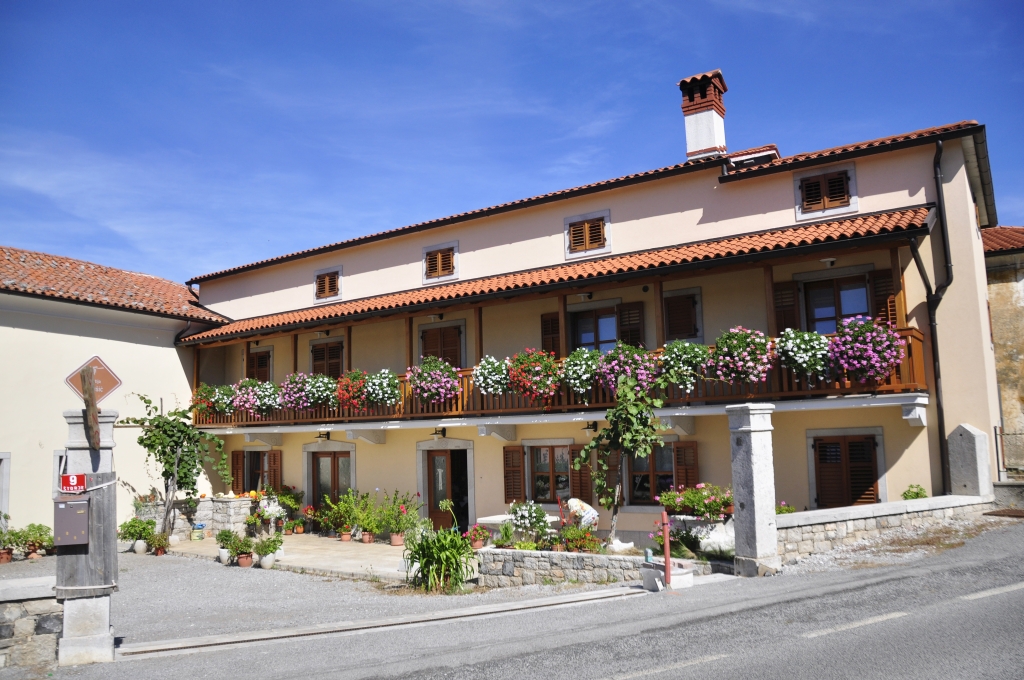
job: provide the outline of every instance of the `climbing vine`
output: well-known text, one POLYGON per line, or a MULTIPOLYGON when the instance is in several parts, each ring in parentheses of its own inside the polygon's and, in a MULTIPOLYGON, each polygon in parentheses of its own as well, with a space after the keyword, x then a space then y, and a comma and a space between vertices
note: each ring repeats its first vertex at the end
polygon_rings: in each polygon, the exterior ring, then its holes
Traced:
POLYGON ((179 490, 184 491, 187 499, 192 502, 197 492, 197 481, 205 463, 211 463, 222 480, 229 486, 232 480, 229 463, 223 440, 192 425, 190 411, 177 409, 161 414, 150 398, 143 395, 137 395, 146 407, 146 418, 129 417, 122 420, 122 424, 137 425, 143 429, 137 441, 161 468, 165 486, 164 531, 170 533, 174 498, 179 490), (210 456, 211 446, 217 458, 210 456))

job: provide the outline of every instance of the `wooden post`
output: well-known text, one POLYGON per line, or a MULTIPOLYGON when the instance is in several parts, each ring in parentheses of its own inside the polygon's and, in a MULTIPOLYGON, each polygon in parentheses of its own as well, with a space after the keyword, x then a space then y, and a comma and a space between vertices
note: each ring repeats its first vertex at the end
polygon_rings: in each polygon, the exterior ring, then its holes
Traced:
POLYGON ((897 328, 906 328, 907 322, 906 297, 905 299, 903 277, 899 251, 899 247, 893 247, 890 251, 890 255, 893 283, 893 288, 896 306, 896 317, 895 322, 897 328))
POLYGON ((193 348, 193 375, 192 386, 194 391, 198 388, 200 381, 200 346, 196 344, 193 348))
POLYGON ((298 372, 298 333, 294 333, 292 337, 292 353, 293 365, 292 372, 294 373, 298 372))
POLYGON ((654 307, 655 313, 655 320, 656 348, 664 347, 665 341, 664 314, 663 285, 661 279, 654 281, 653 287, 655 299, 655 303, 654 307))
POLYGON ((771 264, 763 266, 764 276, 765 298, 767 314, 767 323, 768 335, 773 338, 778 335, 777 318, 774 300, 774 291, 773 268, 771 264))
POLYGON ((483 359, 483 306, 474 307, 475 333, 476 360, 478 364, 483 359))
POLYGON ((559 353, 562 358, 568 357, 569 353, 568 323, 567 300, 567 295, 558 295, 559 332, 559 353))
POLYGON ((248 377, 248 370, 250 350, 250 342, 246 339, 243 344, 244 349, 243 354, 242 380, 248 377))
POLYGON ((414 366, 413 350, 413 321, 412 317, 407 317, 405 321, 405 331, 406 357, 407 367, 411 367, 414 366))
POLYGON ((99 412, 96 401, 94 376, 95 370, 92 366, 86 366, 79 372, 84 403, 84 427, 87 440, 91 449, 96 450, 100 448, 99 412))
POLYGON ((343 371, 349 371, 353 370, 352 359, 352 326, 346 326, 345 328, 344 351, 345 353, 343 371))

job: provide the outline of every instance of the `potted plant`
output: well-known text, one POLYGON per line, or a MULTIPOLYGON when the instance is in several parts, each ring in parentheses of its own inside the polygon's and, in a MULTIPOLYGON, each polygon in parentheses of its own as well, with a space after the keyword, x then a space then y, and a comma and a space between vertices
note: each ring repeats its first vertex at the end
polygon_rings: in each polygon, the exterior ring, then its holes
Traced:
POLYGON ((380 509, 382 518, 383 528, 390 532, 390 545, 395 546, 404 546, 405 532, 417 526, 419 522, 419 510, 422 506, 415 496, 409 493, 399 496, 397 489, 392 496, 385 493, 385 499, 380 509))
POLYGON ((153 551, 155 556, 161 556, 165 554, 169 543, 169 539, 167 533, 154 533, 149 540, 149 544, 153 551))
POLYGON ((738 326, 719 336, 716 340, 709 365, 712 377, 734 384, 753 382, 765 382, 774 356, 774 348, 770 339, 763 332, 738 326))
POLYGON ((655 501, 664 506, 669 514, 676 514, 689 515, 693 514, 693 508, 687 505, 684 492, 686 488, 681 485, 677 488, 672 486, 655 497, 655 501))
MULTIPOLYGON (((0 533, 0 565, 12 562, 14 548, 20 545, 22 539, 19 531, 7 528, 4 528, 0 533)), ((2 514, 6 527, 8 526, 9 516, 2 514)))
POLYGON ((365 409, 366 403, 365 393, 366 373, 359 370, 351 370, 337 380, 336 399, 341 408, 347 408, 357 412, 365 409))
POLYGON ((281 548, 283 541, 280 535, 275 534, 264 538, 256 542, 253 546, 253 550, 259 557, 260 567, 264 569, 271 569, 275 563, 276 557, 275 553, 281 548))
POLYGON ((668 383, 677 385, 686 393, 693 392, 703 370, 707 367, 711 354, 710 350, 706 345, 691 343, 679 339, 666 344, 661 356, 662 372, 668 383))
POLYGON ((523 397, 536 401, 550 400, 558 390, 562 377, 561 369, 554 353, 536 349, 528 348, 516 354, 511 358, 509 366, 509 384, 513 392, 523 397))
POLYGON ((685 489, 683 493, 683 502, 693 508, 693 515, 706 521, 718 522, 725 519, 725 508, 732 505, 732 493, 730 489, 721 487, 711 484, 700 483, 691 488, 685 489))
POLYGON ((510 362, 508 358, 501 360, 487 354, 473 370, 473 384, 482 394, 497 395, 509 392, 509 370, 510 362))
POLYGON ((871 318, 858 316, 843 320, 836 335, 831 339, 829 347, 829 358, 835 367, 844 371, 849 380, 855 380, 863 384, 869 380, 880 381, 885 379, 905 356, 905 343, 896 332, 886 325, 876 324, 871 318))
POLYGON ((589 403, 589 398, 596 380, 601 354, 598 350, 589 350, 585 348, 578 348, 571 353, 562 364, 563 376, 563 382, 574 393, 583 399, 585 403, 589 403))
POLYGON ((231 556, 235 558, 236 562, 239 567, 248 568, 252 566, 253 562, 253 541, 251 537, 247 536, 238 537, 237 535, 231 544, 230 550, 231 556))
POLYGON ((235 410, 249 414, 252 418, 257 419, 267 415, 280 406, 279 389, 277 385, 270 381, 263 382, 250 378, 245 378, 234 386, 235 393, 231 403, 235 410))
POLYGON ((33 523, 26 526, 20 533, 22 540, 21 546, 26 558, 31 559, 37 559, 41 557, 39 551, 44 549, 47 543, 52 543, 52 531, 45 525, 33 523))
POLYGON ((345 542, 351 541, 352 535, 352 525, 347 523, 342 525, 339 529, 339 540, 345 542))
POLYGON ((133 517, 120 525, 118 533, 119 540, 132 542, 132 550, 137 554, 144 554, 147 550, 148 542, 155 531, 156 523, 154 519, 143 520, 137 517, 133 517))
POLYGON ((465 538, 469 539, 472 549, 477 550, 482 549, 485 543, 490 537, 490 531, 485 527, 475 523, 468 531, 463 534, 465 538))
POLYGON ((446 362, 434 356, 421 357, 421 362, 419 366, 409 367, 406 379, 412 389, 412 393, 424 404, 439 404, 457 396, 461 393, 461 387, 456 369, 446 362))
MULTIPOLYGON (((304 521, 309 523, 311 531, 315 530, 315 526, 319 518, 319 513, 313 505, 308 505, 302 510, 304 521)), ((304 533, 305 529, 305 524, 300 524, 296 533, 304 533)))
POLYGON ((283 535, 292 535, 294 526, 294 521, 288 520, 283 523, 283 535))
POLYGON ((655 383, 658 373, 658 366, 655 356, 643 349, 619 341, 613 349, 601 357, 598 366, 598 378, 602 385, 613 394, 617 394, 620 378, 628 378, 631 385, 634 385, 636 392, 646 394, 655 383))
POLYGON ((381 513, 373 500, 370 500, 368 504, 364 504, 359 510, 357 517, 357 522, 362 530, 361 542, 365 543, 373 543, 376 534, 381 532, 382 528, 381 513))
POLYGON ((215 539, 219 547, 219 559, 222 564, 227 565, 231 559, 231 553, 230 549, 233 542, 236 538, 236 534, 230 530, 225 529, 218 532, 215 539))
POLYGON ((802 331, 786 328, 775 341, 776 350, 781 364, 793 372, 793 381, 799 381, 803 375, 809 380, 818 376, 824 376, 828 373, 829 363, 828 355, 830 344, 829 338, 812 331, 802 331))
POLYGON ((572 552, 580 552, 593 553, 597 552, 600 548, 601 543, 599 538, 593 534, 591 528, 578 526, 569 524, 561 528, 560 538, 567 551, 572 552))
POLYGON ((401 393, 398 378, 390 369, 382 369, 379 373, 368 375, 365 380, 364 391, 366 403, 372 406, 383 406, 388 407, 396 405, 401 399, 401 393))

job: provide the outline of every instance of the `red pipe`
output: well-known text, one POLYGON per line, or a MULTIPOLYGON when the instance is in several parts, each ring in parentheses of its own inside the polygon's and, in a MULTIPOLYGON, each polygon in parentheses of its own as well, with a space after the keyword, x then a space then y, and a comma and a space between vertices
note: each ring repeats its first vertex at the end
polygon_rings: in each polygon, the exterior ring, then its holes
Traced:
POLYGON ((664 580, 666 587, 670 587, 671 583, 671 567, 670 544, 670 528, 671 524, 668 517, 667 512, 663 510, 662 515, 662 525, 664 549, 665 568, 664 575, 664 580))

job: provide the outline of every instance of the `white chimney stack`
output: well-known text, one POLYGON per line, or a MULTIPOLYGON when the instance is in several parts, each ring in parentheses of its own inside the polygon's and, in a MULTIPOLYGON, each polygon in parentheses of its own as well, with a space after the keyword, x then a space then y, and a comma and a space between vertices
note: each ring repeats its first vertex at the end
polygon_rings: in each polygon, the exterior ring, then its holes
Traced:
POLYGON ((693 160, 727 153, 724 124, 725 110, 722 95, 728 90, 720 69, 709 72, 692 76, 679 81, 678 85, 682 94, 682 110, 684 114, 687 151, 687 160, 693 160))

